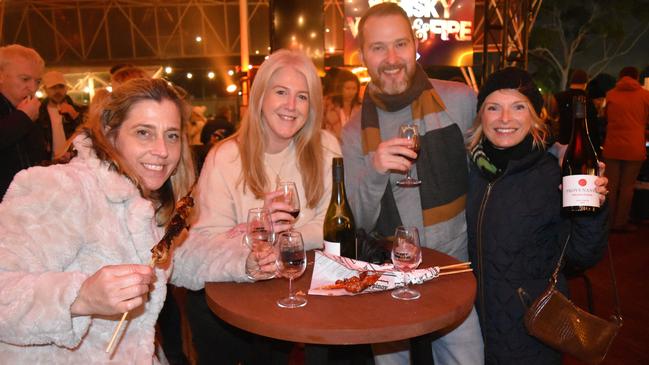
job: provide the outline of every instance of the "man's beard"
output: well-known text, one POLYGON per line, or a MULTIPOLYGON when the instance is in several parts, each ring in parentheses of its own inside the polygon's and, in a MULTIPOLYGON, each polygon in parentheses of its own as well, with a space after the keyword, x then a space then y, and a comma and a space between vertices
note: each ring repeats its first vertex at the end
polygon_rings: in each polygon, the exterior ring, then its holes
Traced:
POLYGON ((403 93, 409 88, 412 83, 412 79, 414 76, 414 67, 408 68, 405 63, 400 63, 396 64, 382 64, 379 68, 377 76, 372 75, 372 80, 382 93, 389 95, 395 95, 403 93), (387 70, 393 70, 396 69, 402 69, 405 75, 406 76, 399 79, 392 78, 383 72, 387 70))

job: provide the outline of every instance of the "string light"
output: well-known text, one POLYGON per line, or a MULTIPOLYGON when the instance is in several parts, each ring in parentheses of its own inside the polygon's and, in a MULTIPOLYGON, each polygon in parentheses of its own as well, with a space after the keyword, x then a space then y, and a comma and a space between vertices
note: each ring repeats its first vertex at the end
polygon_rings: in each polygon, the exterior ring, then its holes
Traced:
POLYGON ((233 93, 237 90, 237 86, 234 84, 230 84, 226 87, 226 91, 229 93, 233 93))
POLYGON ((215 73, 211 71, 207 73, 207 75, 209 79, 214 79, 215 75, 215 73))
POLYGON ((35 96, 40 99, 41 97, 42 99, 44 95, 42 91, 41 90, 37 90, 39 91, 36 91, 35 96))
POLYGON ((173 70, 171 66, 167 66, 164 68, 164 72, 167 74, 171 74, 173 71, 173 70))
POLYGON ((190 72, 189 71, 186 75, 187 79, 191 79, 193 78, 193 74, 190 72))
POLYGON ((197 43, 203 42, 202 41, 202 37, 200 36, 196 36, 196 37, 195 39, 197 43))
POLYGON ((233 76, 234 75, 234 71, 232 70, 228 70, 227 73, 229 76, 233 76))

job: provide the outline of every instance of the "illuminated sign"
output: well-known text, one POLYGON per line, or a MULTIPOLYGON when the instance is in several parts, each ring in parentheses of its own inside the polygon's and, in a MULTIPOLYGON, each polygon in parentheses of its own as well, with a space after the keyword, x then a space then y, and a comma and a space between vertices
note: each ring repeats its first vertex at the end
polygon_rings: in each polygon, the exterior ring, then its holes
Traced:
MULTIPOLYGON (((403 8, 410 18, 413 30, 418 40, 418 61, 423 65, 472 66, 473 61, 473 50, 472 37, 475 0, 402 0, 400 1, 393 1, 403 8)), ((358 23, 363 13, 370 7, 386 1, 376 0, 345 0, 344 54, 345 64, 350 65, 360 65, 359 46, 356 38, 358 31, 358 23)))

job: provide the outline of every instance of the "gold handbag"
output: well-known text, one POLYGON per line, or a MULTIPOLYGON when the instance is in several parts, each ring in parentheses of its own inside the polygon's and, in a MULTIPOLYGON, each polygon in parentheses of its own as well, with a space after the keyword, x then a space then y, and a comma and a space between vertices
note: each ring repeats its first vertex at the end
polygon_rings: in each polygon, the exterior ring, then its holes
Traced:
MULTIPOLYGON (((552 348, 569 354, 582 361, 592 364, 598 364, 602 362, 622 325, 617 288, 609 249, 609 260, 616 305, 616 312, 610 321, 601 318, 579 308, 556 289, 558 275, 569 238, 564 245, 558 264, 551 277, 549 287, 529 306, 524 319, 524 323, 529 333, 552 348)), ((519 296, 524 293, 523 289, 519 288, 519 296)))

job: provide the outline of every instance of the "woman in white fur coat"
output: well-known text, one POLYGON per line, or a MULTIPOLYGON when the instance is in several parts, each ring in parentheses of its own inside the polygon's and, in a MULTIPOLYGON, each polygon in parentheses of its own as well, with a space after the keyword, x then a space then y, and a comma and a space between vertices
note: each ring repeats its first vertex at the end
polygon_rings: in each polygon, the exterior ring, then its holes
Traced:
POLYGON ((205 281, 246 281, 251 273, 262 276, 275 271, 275 255, 271 252, 251 254, 240 242, 240 238, 213 237, 223 243, 218 245, 191 243, 174 247, 173 263, 163 268, 150 269, 151 249, 161 238, 166 224, 173 213, 175 201, 187 193, 194 180, 192 161, 186 135, 188 116, 186 103, 165 80, 131 80, 119 88, 94 112, 74 141, 78 155, 67 164, 32 168, 17 174, 0 207, 0 362, 10 364, 158 364, 164 357, 158 358, 154 344, 155 324, 166 294, 166 282, 196 290, 202 288, 205 281), (130 311, 128 321, 112 355, 104 351, 121 316, 124 311, 130 311))

